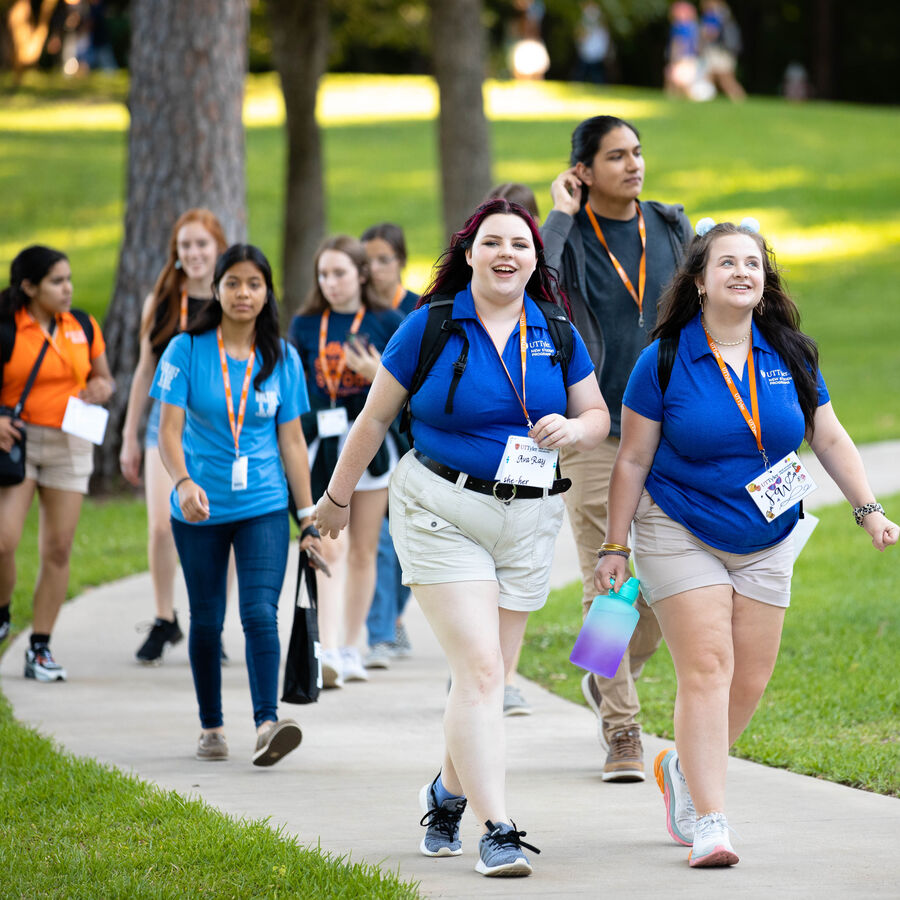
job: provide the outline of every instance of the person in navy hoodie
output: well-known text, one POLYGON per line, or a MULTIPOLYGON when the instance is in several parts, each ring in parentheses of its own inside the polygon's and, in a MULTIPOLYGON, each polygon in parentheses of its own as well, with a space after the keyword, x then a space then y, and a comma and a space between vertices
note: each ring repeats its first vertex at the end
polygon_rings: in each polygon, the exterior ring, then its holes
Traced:
POLYGON ((789 596, 794 555, 793 533, 809 478, 795 453, 805 439, 852 506, 855 518, 879 551, 898 541, 898 526, 886 518, 867 481, 859 453, 836 416, 819 368, 816 343, 800 331, 798 310, 785 291, 767 245, 755 220, 718 224, 702 219, 683 263, 662 299, 653 342, 642 352, 629 379, 623 399, 622 439, 611 477, 607 534, 596 570, 596 589, 618 588, 627 578, 628 538, 631 527, 635 567, 645 597, 658 619, 676 670, 675 749, 660 751, 653 768, 665 800, 668 833, 676 842, 693 847, 688 862, 695 867, 736 865, 724 808, 728 751, 749 723, 775 666, 789 596))

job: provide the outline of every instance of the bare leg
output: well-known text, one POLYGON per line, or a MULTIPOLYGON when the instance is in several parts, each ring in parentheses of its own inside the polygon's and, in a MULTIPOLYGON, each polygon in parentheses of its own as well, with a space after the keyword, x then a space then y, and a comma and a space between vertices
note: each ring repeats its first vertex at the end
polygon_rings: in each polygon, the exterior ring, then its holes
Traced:
POLYGON ((388 489, 371 491, 357 491, 352 496, 348 529, 350 545, 347 561, 344 612, 345 633, 344 644, 348 646, 356 646, 360 640, 374 592, 376 573, 377 551, 381 526, 387 507, 388 489))
POLYGON ((60 609, 66 597, 69 575, 69 562, 75 531, 79 517, 83 498, 82 493, 39 487, 40 519, 39 531, 40 567, 34 594, 33 629, 36 633, 51 633, 60 609))
POLYGON ((0 489, 0 606, 9 606, 16 581, 15 553, 21 539, 25 521, 35 492, 36 484, 33 479, 25 479, 21 484, 0 489))
MULTIPOLYGON (((498 609, 498 584, 492 580, 413 586, 413 592, 443 649, 451 670, 451 685, 444 718, 446 750, 441 782, 453 794, 464 794, 479 821, 509 822, 505 802, 505 737, 502 710, 504 663, 501 635, 501 613, 498 609)), ((524 626, 525 614, 504 614, 503 641, 509 653, 524 626)))
POLYGON ((324 576, 318 578, 318 616, 320 639, 322 649, 337 649, 339 645, 340 627, 343 616, 344 587, 346 578, 346 561, 349 544, 349 535, 345 529, 336 540, 323 536, 321 540, 322 555, 332 573, 330 577, 324 576))
POLYGON ((144 477, 148 522, 148 559, 156 605, 156 616, 170 622, 174 620, 174 581, 178 560, 170 523, 170 495, 173 483, 161 460, 158 448, 149 448, 145 451, 144 468, 144 477))

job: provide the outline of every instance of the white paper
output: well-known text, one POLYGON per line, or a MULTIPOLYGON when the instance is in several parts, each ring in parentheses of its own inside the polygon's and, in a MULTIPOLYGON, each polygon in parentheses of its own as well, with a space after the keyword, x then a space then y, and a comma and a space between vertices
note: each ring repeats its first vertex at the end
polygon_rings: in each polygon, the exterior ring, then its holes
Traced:
POLYGON ((234 460, 232 467, 232 482, 231 487, 233 491, 238 491, 247 489, 248 483, 248 457, 242 456, 234 460))
POLYGON ((347 432, 349 425, 347 410, 343 407, 336 407, 334 408, 324 409, 317 411, 317 417, 318 437, 324 438, 342 435, 347 432))
POLYGON ((513 435, 509 437, 495 477, 497 481, 523 486, 531 486, 548 489, 552 487, 555 477, 558 451, 541 448, 530 437, 513 435))
POLYGON ((808 512, 804 511, 804 517, 799 520, 797 525, 792 533, 794 548, 794 562, 798 557, 809 539, 819 520, 816 516, 808 512))
POLYGON ((61 428, 65 432, 89 441, 97 445, 102 445, 109 416, 108 411, 103 407, 85 402, 76 397, 69 397, 61 428))
POLYGON ((766 520, 770 522, 794 506, 817 487, 811 476, 801 462, 796 453, 789 453, 784 458, 754 479, 750 484, 746 485, 746 489, 766 520))

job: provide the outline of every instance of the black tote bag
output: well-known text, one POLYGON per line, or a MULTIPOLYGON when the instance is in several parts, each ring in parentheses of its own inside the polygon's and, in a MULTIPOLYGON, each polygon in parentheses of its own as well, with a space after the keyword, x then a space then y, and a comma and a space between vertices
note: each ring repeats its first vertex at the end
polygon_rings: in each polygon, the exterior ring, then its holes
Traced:
POLYGON ((306 704, 316 702, 322 685, 317 612, 317 584, 315 570, 311 565, 307 553, 300 551, 295 596, 294 618, 285 663, 282 702, 294 704, 306 704), (301 583, 305 580, 309 606, 301 606, 301 583))

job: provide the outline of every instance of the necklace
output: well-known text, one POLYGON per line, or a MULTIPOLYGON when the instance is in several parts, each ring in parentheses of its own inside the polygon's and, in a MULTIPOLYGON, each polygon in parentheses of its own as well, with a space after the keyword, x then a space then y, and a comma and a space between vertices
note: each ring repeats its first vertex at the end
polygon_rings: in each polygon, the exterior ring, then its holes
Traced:
POLYGON ((752 326, 742 338, 736 341, 732 341, 728 342, 720 340, 711 334, 703 320, 701 320, 705 333, 719 346, 728 347, 737 346, 745 342, 750 336, 752 332, 752 326))

